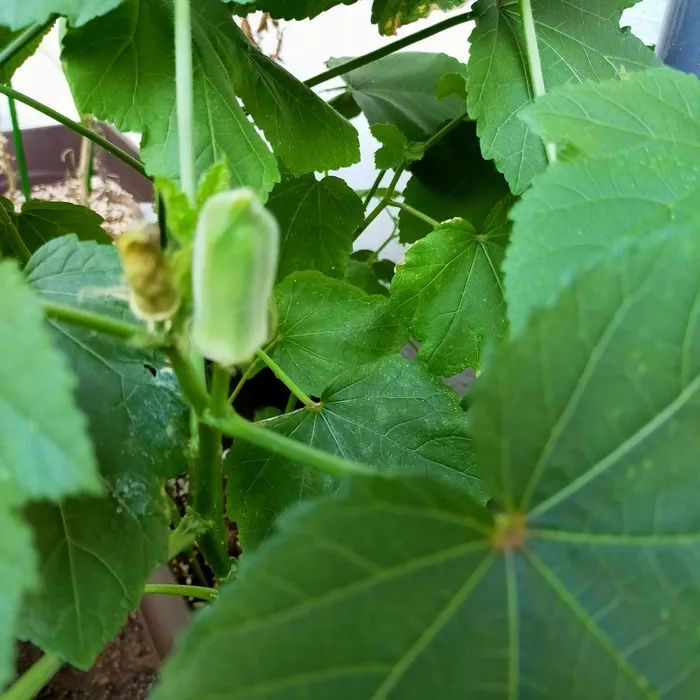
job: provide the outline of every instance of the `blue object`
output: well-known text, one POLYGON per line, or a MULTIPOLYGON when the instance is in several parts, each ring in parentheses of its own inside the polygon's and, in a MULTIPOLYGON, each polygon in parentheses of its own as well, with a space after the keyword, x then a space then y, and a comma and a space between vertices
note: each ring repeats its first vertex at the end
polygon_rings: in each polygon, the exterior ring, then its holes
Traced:
POLYGON ((700 0, 670 0, 660 38, 656 48, 657 56, 667 65, 685 72, 694 74, 700 77, 700 0))

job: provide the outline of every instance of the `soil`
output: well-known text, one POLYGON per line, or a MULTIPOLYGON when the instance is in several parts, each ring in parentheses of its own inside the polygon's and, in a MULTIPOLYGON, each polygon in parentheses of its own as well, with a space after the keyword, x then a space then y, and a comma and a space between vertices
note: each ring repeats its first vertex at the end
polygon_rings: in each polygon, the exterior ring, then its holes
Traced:
MULTIPOLYGON (((90 671, 83 672, 67 665, 62 668, 48 685, 36 696, 37 700, 145 700, 156 678, 160 659, 139 614, 134 612, 115 640, 106 647, 90 671)), ((18 670, 21 674, 40 658, 41 652, 30 643, 22 643, 19 649, 18 670)))

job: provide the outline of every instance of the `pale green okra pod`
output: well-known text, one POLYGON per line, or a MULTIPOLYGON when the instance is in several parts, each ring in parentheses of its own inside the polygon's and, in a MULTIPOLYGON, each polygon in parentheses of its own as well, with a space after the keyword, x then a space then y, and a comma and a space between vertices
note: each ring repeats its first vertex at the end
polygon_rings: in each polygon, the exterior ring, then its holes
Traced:
POLYGON ((193 289, 194 309, 192 340, 197 352, 224 366, 231 366, 249 361, 258 349, 268 342, 271 333, 270 322, 270 304, 276 275, 279 249, 279 228, 275 219, 266 209, 252 190, 243 188, 217 194, 209 199, 202 208, 196 230, 193 259, 193 289))

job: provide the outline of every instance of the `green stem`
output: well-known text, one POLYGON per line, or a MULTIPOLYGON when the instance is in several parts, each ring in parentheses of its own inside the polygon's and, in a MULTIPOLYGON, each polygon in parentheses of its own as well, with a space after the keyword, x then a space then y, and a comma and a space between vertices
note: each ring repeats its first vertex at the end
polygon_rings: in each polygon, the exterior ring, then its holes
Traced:
POLYGON ((108 316, 77 308, 44 301, 42 307, 47 318, 67 323, 123 339, 128 340, 144 334, 144 328, 118 320, 108 316))
POLYGON ((53 654, 46 654, 41 658, 27 671, 8 689, 0 696, 0 700, 30 700, 36 696, 61 668, 64 662, 57 656, 53 654))
POLYGON ((290 394, 287 401, 285 408, 284 413, 288 413, 293 411, 296 407, 298 401, 297 397, 294 393, 290 391, 290 394))
POLYGON ((468 115, 466 112, 450 121, 428 140, 424 145, 424 151, 427 151, 439 142, 450 133, 466 119, 468 115))
POLYGON ((390 200, 388 204, 403 210, 434 228, 437 228, 441 223, 430 217, 411 206, 405 203, 394 200, 390 200))
POLYGON ((213 601, 218 598, 218 590, 201 586, 172 584, 146 584, 144 591, 145 594, 159 594, 183 596, 205 600, 213 601))
POLYGON ((450 28, 467 22, 476 19, 477 13, 470 11, 465 13, 453 16, 404 38, 395 41, 385 46, 359 57, 350 60, 309 79, 304 83, 309 87, 314 87, 333 78, 343 75, 351 71, 374 62, 422 40, 435 35, 450 28))
POLYGON ((376 193, 383 179, 387 172, 386 168, 385 170, 380 171, 377 176, 373 184, 367 194, 365 198, 363 204, 365 210, 369 204, 376 193))
POLYGON ((283 382, 288 389, 307 407, 313 407, 316 405, 314 401, 296 385, 296 384, 284 371, 264 350, 261 349, 256 352, 257 357, 271 370, 279 380, 283 382))
POLYGON ((291 460, 301 462, 325 474, 340 477, 347 477, 353 475, 374 475, 376 471, 362 464, 344 459, 297 441, 248 421, 230 411, 226 419, 217 419, 212 416, 206 416, 205 420, 221 429, 223 433, 258 446, 291 460))
POLYGON ((227 579, 231 569, 223 511, 222 435, 221 431, 215 425, 199 422, 199 450, 190 473, 190 492, 192 496, 192 507, 202 518, 212 523, 212 528, 202 535, 198 541, 199 547, 208 565, 218 579, 227 579))
POLYGON ((15 154, 17 166, 19 172, 21 189, 26 201, 31 200, 31 186, 26 161, 24 145, 16 108, 16 103, 13 98, 7 97, 13 134, 13 140, 15 148, 15 154))
POLYGON ((248 367, 236 385, 229 397, 228 403, 232 404, 240 393, 244 386, 250 378, 256 374, 261 365, 257 358, 248 366, 248 367))
POLYGON ((377 261, 379 256, 388 245, 398 236, 398 231, 397 233, 396 228, 385 240, 371 255, 368 259, 366 263, 370 265, 377 261))
MULTIPOLYGON (((201 518, 211 524, 211 528, 200 536, 198 543, 203 556, 218 579, 226 579, 230 573, 231 565, 228 553, 228 541, 223 509, 224 505, 222 462, 222 433, 217 427, 200 421, 199 428, 199 453, 190 474, 190 485, 192 496, 192 508, 201 518)), ((229 371, 218 365, 213 365, 212 370, 210 400, 211 410, 214 415, 220 418, 227 414, 230 377, 229 371)))
POLYGON ((26 48, 31 43, 49 29, 56 19, 56 15, 52 15, 44 24, 36 24, 26 28, 22 33, 18 35, 6 46, 0 52, 0 70, 2 70, 6 65, 26 48))
POLYGON ((191 24, 190 0, 174 0, 175 28, 176 91, 181 188, 193 205, 196 198, 196 177, 194 135, 192 39, 191 24))
MULTIPOLYGON (((531 0, 519 0, 522 21, 525 46, 534 98, 542 97, 546 92, 533 14, 531 4, 531 0)), ((545 142, 544 146, 549 162, 552 163, 556 161, 556 149, 553 143, 545 142)))
POLYGON ((205 387, 191 362, 175 347, 172 347, 164 349, 171 363, 172 368, 177 378, 181 388, 187 400, 197 413, 198 415, 202 415, 209 405, 209 397, 205 387))
POLYGON ((125 163, 144 176, 147 177, 143 164, 139 161, 101 136, 77 122, 24 94, 17 91, 6 85, 0 84, 0 93, 12 98, 36 110, 90 140, 125 163))
POLYGON ((362 234, 387 207, 394 194, 400 178, 405 169, 406 165, 404 164, 396 170, 384 196, 373 210, 365 219, 355 235, 355 241, 362 234))

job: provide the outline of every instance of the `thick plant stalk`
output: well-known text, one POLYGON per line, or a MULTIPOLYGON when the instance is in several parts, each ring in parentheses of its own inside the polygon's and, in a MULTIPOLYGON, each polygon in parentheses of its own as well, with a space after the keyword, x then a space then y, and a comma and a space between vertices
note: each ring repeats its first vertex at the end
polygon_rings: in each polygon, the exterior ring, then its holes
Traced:
MULTIPOLYGON (((221 431, 212 426, 198 421, 201 412, 196 406, 191 420, 193 456, 190 477, 194 509, 203 519, 212 523, 212 528, 199 539, 199 545, 203 555, 217 578, 226 578, 230 571, 225 524, 223 516, 223 492, 221 455, 222 441, 221 431)), ((194 140, 191 13, 189 0, 176 0, 174 8, 175 30, 176 92, 181 189, 194 206, 196 199, 196 174, 194 140)), ((215 366, 212 383, 212 406, 221 403, 216 399, 223 391, 223 405, 227 407, 228 374, 215 366)), ((190 360, 194 375, 202 378, 204 365, 201 357, 193 353, 190 360)), ((179 376, 183 374, 184 368, 180 368, 179 376)))
POLYGON ((196 201, 196 186, 194 136, 192 38, 190 4, 190 0, 175 0, 175 40, 176 62, 176 92, 178 131, 178 142, 180 158, 180 172, 181 188, 192 204, 196 201))
POLYGON ((36 696, 49 682, 60 669, 64 663, 58 656, 51 654, 46 654, 41 658, 27 671, 6 691, 0 696, 0 700, 30 700, 36 696))
MULTIPOLYGON (((519 0, 520 4, 521 16, 529 71, 534 98, 542 97, 546 92, 533 14, 532 11, 531 0, 519 0)), ((548 161, 552 163, 556 161, 556 149, 554 144, 550 143, 544 143, 548 161)))
MULTIPOLYGON (((199 453, 195 468, 190 475, 190 488, 192 495, 192 508, 205 520, 212 523, 212 527, 199 538, 198 543, 203 556, 218 579, 227 579, 231 569, 224 515, 223 475, 222 470, 222 431, 215 426, 200 422, 199 427, 199 453)), ((218 416, 223 416, 228 408, 228 392, 230 376, 227 370, 215 365, 212 370, 211 391, 211 411, 218 416)))

